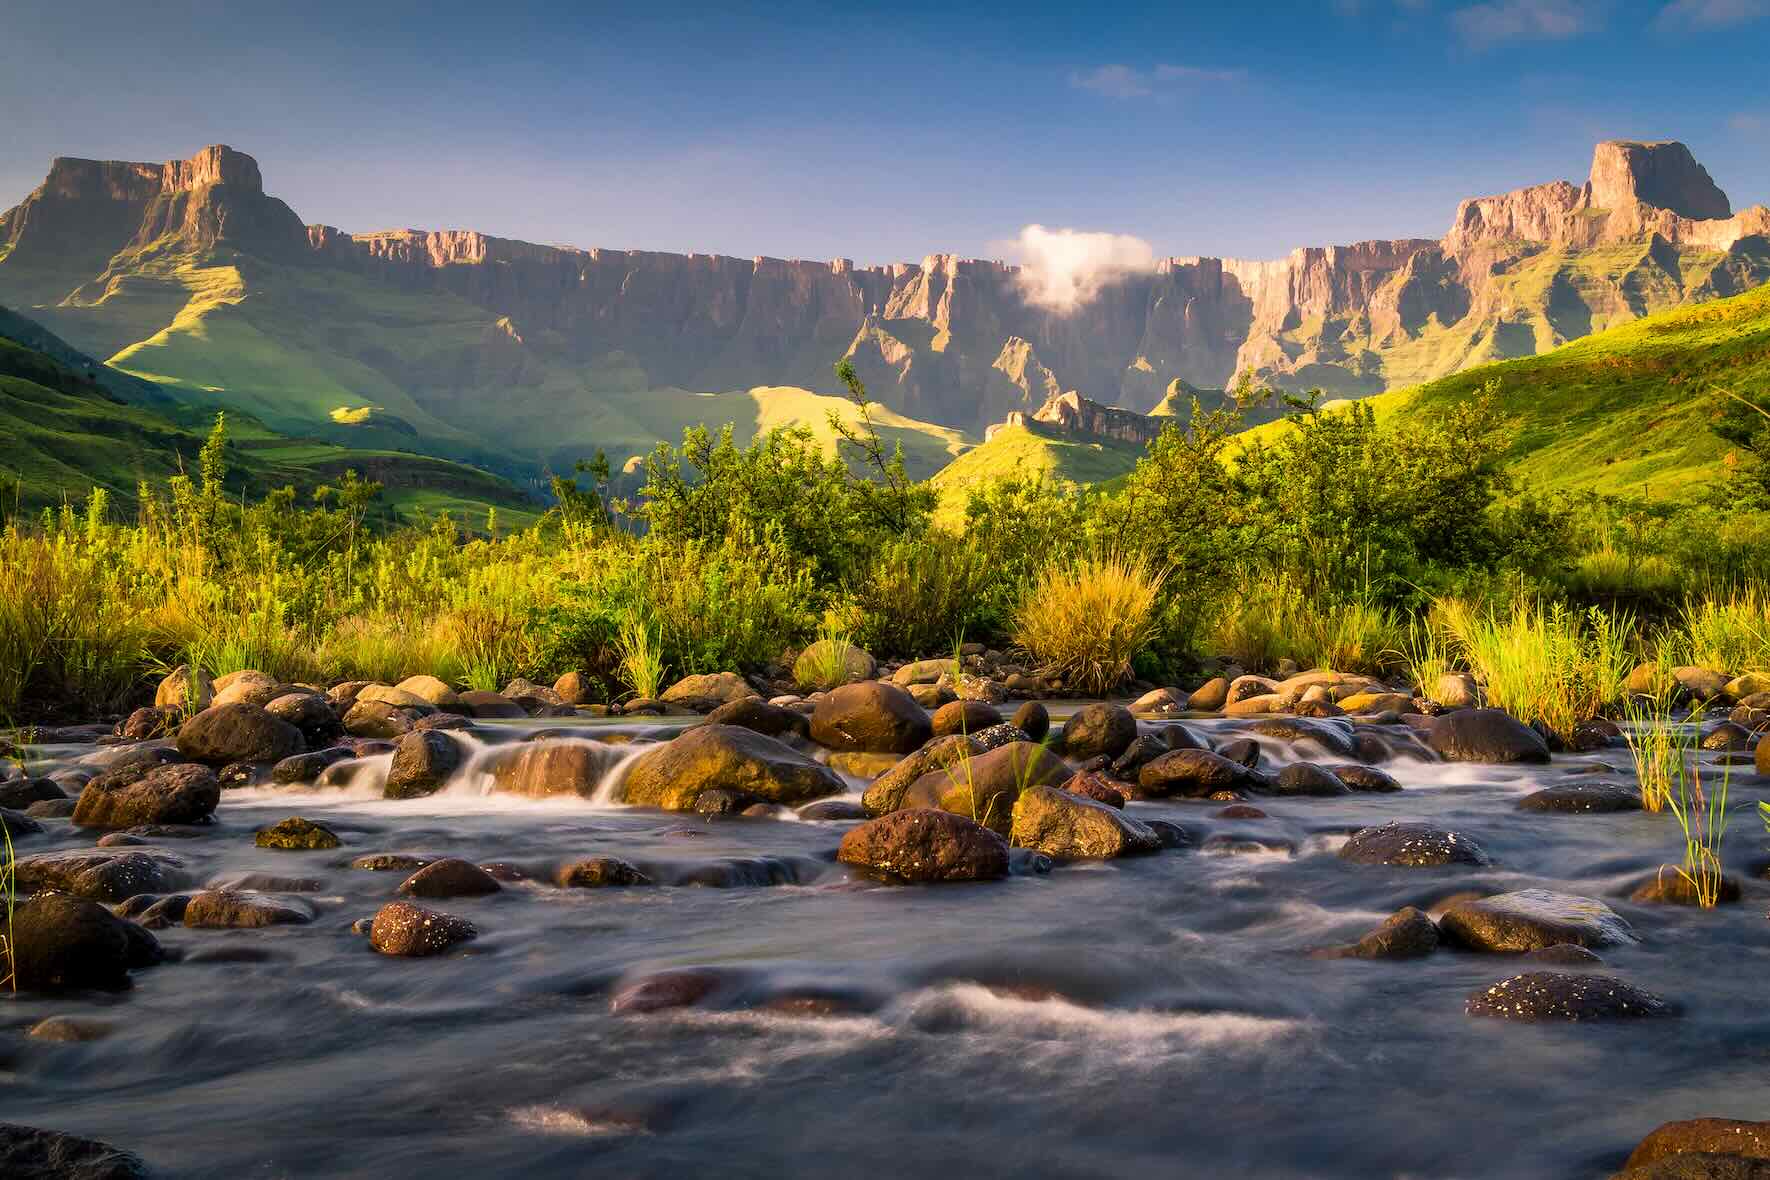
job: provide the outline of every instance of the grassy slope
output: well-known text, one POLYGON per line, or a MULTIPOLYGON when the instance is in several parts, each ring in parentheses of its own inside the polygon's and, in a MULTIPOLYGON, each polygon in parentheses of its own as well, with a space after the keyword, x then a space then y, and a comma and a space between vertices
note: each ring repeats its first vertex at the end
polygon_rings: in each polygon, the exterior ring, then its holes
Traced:
POLYGON ((944 523, 961 520, 970 488, 1008 476, 1082 484, 1101 484, 1128 474, 1145 449, 1115 442, 1086 442, 1062 438, 1027 426, 1012 426, 999 429, 989 440, 960 456, 934 476, 932 482, 940 496, 939 517, 944 523))
MULTIPOLYGON (((1672 496, 1720 475, 1728 446, 1707 431, 1715 389, 1763 392, 1770 389, 1770 287, 1732 298, 1674 309, 1589 336, 1542 355, 1488 365, 1370 399, 1380 418, 1393 419, 1434 412, 1475 395, 1487 382, 1498 382, 1499 406, 1521 426, 1512 457, 1515 471, 1535 486, 1672 496)), ((1249 438, 1272 438, 1285 426, 1274 422, 1249 431, 1249 438)))

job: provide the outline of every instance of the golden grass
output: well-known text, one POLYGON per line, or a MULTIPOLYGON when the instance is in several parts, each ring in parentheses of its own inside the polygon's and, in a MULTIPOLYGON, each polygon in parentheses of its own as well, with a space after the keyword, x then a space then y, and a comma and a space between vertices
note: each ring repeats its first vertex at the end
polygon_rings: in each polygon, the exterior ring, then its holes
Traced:
POLYGON ((1105 695, 1128 678, 1134 657, 1153 640, 1158 626, 1158 598, 1166 574, 1141 557, 1111 553, 1045 566, 1015 617, 1015 642, 1036 660, 1046 675, 1060 678, 1068 687, 1089 695, 1105 695))

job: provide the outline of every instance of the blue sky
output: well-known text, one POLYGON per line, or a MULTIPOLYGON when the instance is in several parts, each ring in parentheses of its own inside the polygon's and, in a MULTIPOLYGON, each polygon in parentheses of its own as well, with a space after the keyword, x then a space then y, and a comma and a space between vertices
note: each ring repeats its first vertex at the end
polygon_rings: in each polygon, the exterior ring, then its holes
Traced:
POLYGON ((1029 3, 971 8, 916 2, 880 9, 804 4, 429 4, 6 0, 0 59, 0 208, 29 192, 55 154, 162 160, 220 141, 257 156, 271 189, 304 217, 357 231, 402 226, 464 228, 569 245, 891 261, 943 250, 991 257, 1027 223, 1138 235, 1161 253, 1273 257, 1296 245, 1443 233, 1458 199, 1557 178, 1583 180, 1595 140, 1616 137, 1684 139, 1738 206, 1770 200, 1770 0, 1326 0, 1315 4, 1118 6, 1029 3))

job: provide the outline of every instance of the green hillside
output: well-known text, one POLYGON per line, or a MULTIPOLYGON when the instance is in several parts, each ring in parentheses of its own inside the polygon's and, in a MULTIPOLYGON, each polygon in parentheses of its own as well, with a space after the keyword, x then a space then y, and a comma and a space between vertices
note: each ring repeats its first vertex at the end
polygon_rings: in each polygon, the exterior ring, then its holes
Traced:
MULTIPOLYGON (((1674 496, 1721 475, 1729 447, 1708 430, 1718 390, 1761 394, 1770 389, 1770 287, 1738 296, 1676 309, 1614 327, 1537 356, 1491 364, 1369 399, 1381 420, 1427 414, 1473 396, 1489 382, 1496 383, 1499 407, 1520 424, 1512 454, 1513 470, 1533 486, 1674 496)), ((1247 432, 1250 439, 1276 437, 1285 424, 1272 422, 1247 432)))
POLYGON ((1006 477, 1088 485, 1104 483, 1128 474, 1145 451, 1142 447, 1116 442, 1082 441, 1065 437, 1032 423, 1002 427, 984 443, 964 453, 935 475, 931 481, 941 497, 937 516, 948 522, 962 519, 968 493, 973 488, 1006 477))

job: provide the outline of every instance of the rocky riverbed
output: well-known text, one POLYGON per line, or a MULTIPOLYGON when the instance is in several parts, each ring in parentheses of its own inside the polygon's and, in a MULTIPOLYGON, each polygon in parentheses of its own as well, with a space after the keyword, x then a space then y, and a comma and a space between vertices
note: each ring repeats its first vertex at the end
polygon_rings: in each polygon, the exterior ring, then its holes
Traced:
MULTIPOLYGON (((1744 737, 1711 741, 1704 768, 1731 764, 1734 828, 1724 855, 1734 899, 1711 911, 1684 905, 1659 870, 1682 851, 1671 817, 1641 813, 1627 748, 1600 726, 1569 753, 1491 709, 1422 716, 1381 686, 1332 684, 1307 707, 1307 685, 1241 686, 1205 712, 1181 693, 1124 704, 981 702, 930 713, 903 692, 869 681, 808 701, 700 700, 713 716, 529 716, 559 709, 401 700, 389 686, 345 699, 268 685, 193 714, 134 719, 136 741, 80 729, 44 733, 0 795, 19 853, 21 990, 0 1005, 6 1121, 104 1141, 141 1157, 89 1175, 386 1177, 443 1169, 478 1175, 897 1175, 927 1167, 990 1175, 1609 1176, 1661 1122, 1770 1110, 1763 1058, 1770 1030, 1758 983, 1770 965, 1762 829, 1750 807, 1767 794, 1744 737), (1234 697, 1283 699, 1238 715, 1234 697)), ((0 1163, 43 1158, 44 1139, 0 1127, 0 1163)), ((1642 1151, 1715 1149, 1715 1129, 1665 1134, 1642 1151)))

